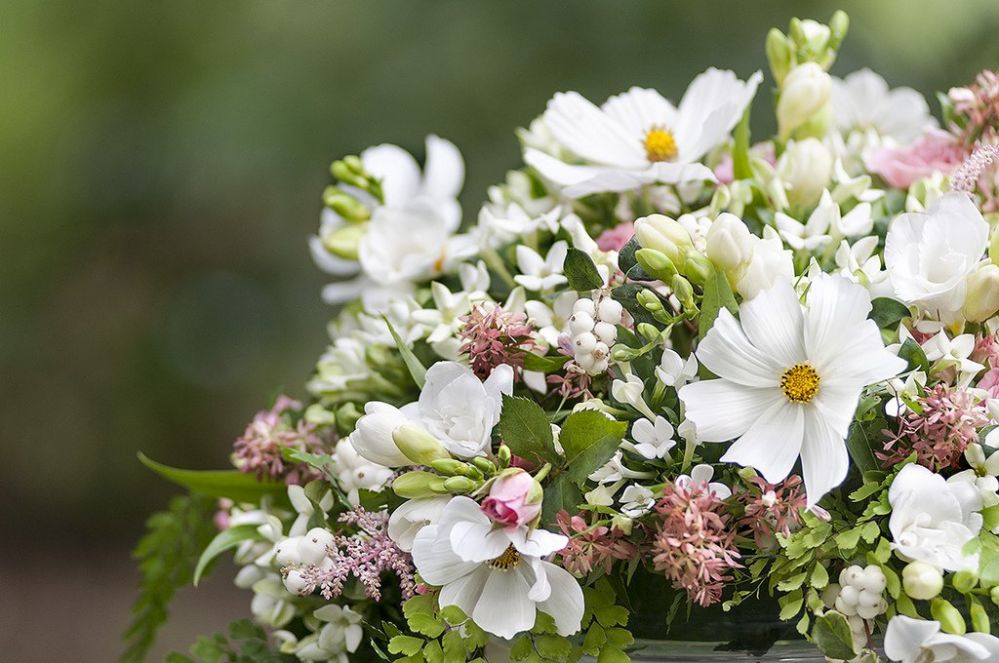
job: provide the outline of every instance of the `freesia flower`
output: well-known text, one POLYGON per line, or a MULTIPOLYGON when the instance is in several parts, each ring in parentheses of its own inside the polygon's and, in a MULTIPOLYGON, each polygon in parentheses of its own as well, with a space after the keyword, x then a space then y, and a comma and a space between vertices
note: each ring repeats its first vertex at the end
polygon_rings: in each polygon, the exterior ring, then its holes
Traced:
POLYGON ((889 89, 888 83, 878 74, 866 68, 853 72, 842 79, 832 78, 831 102, 836 125, 842 132, 874 130, 881 138, 902 144, 910 143, 925 130, 936 126, 936 122, 930 113, 927 103, 921 94, 912 88, 904 87, 889 89))
POLYGON ((463 610, 483 630, 503 638, 510 638, 533 627, 538 609, 551 616, 560 635, 567 636, 579 631, 583 613, 583 594, 578 582, 565 570, 542 559, 566 547, 569 538, 540 529, 531 530, 524 526, 497 526, 487 516, 476 502, 468 497, 457 496, 447 505, 436 523, 425 527, 417 534, 413 548, 413 560, 424 582, 440 587, 439 603, 442 607, 454 605, 463 610))
POLYGON ((886 268, 897 298, 905 303, 918 305, 932 312, 951 314, 961 309, 965 300, 967 277, 974 271, 985 252, 988 240, 989 226, 971 200, 964 193, 948 193, 941 198, 925 213, 906 213, 896 218, 889 227, 884 254, 886 268))
POLYGON ((877 325, 866 317, 871 308, 870 296, 862 287, 838 276, 820 276, 810 284, 807 308, 803 311, 791 283, 783 281, 740 306, 738 321, 724 308, 696 351, 700 362, 721 378, 688 384, 679 391, 688 419, 695 423, 699 439, 709 442, 735 441, 721 460, 754 467, 772 484, 786 478, 800 456, 810 507, 845 478, 849 462, 844 440, 864 386, 890 378, 905 368, 905 362, 885 349, 877 325))
POLYGON ((940 622, 931 620, 920 620, 897 614, 889 622, 885 635, 884 646, 885 654, 893 661, 900 663, 964 663, 983 662, 999 660, 999 638, 985 633, 969 633, 965 635, 954 635, 942 632, 940 622))
POLYGON ((769 226, 765 226, 762 238, 750 235, 750 245, 752 252, 748 262, 735 272, 736 290, 744 299, 751 299, 759 293, 772 287, 776 282, 793 279, 794 271, 792 251, 786 249, 777 231, 769 226))
POLYGON ((947 480, 921 465, 911 464, 901 469, 889 489, 889 499, 892 509, 889 524, 894 549, 907 560, 924 562, 951 571, 978 570, 979 554, 965 555, 962 548, 980 532, 983 523, 981 495, 971 482, 947 480))
POLYGON ((558 93, 549 103, 543 119, 554 138, 583 163, 570 163, 534 148, 525 150, 524 160, 546 178, 563 187, 565 196, 576 198, 599 192, 616 192, 633 190, 647 184, 715 180, 712 171, 698 162, 705 154, 725 140, 754 96, 762 75, 758 71, 746 82, 739 81, 732 72, 710 69, 694 79, 677 108, 655 91, 635 87, 598 107, 575 92, 558 93))

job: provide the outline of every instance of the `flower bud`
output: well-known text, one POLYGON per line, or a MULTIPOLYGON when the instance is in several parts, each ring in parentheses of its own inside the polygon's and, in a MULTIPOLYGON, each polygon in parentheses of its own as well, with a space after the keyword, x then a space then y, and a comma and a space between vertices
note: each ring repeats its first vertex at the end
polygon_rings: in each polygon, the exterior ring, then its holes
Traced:
POLYGON ((940 570, 933 566, 922 562, 911 562, 902 570, 902 582, 904 591, 909 597, 919 600, 929 600, 939 595, 943 587, 943 578, 940 570))
POLYGON ((683 272, 692 282, 702 285, 707 281, 714 269, 708 258, 704 254, 692 249, 686 253, 683 272))
POLYGON ((373 400, 365 405, 365 415, 358 419, 356 426, 348 439, 359 455, 372 462, 389 467, 397 467, 411 464, 410 459, 399 449, 394 440, 394 434, 397 428, 408 423, 407 418, 394 406, 373 400))
POLYGON ((505 468, 509 465, 511 458, 511 451, 509 447, 505 444, 501 444, 497 452, 497 458, 500 462, 500 466, 505 468))
POLYGON ((353 224, 344 226, 329 234, 322 237, 323 246, 332 254, 343 259, 356 261, 361 240, 367 232, 366 224, 353 224))
POLYGON ((660 336, 660 330, 652 324, 643 322, 636 325, 636 330, 641 338, 647 341, 651 341, 658 340, 660 336))
POLYGON ((849 18, 846 12, 842 10, 837 10, 830 19, 829 26, 831 35, 829 42, 829 48, 834 49, 840 45, 848 32, 849 24, 849 18))
POLYGON ((635 223, 635 233, 639 243, 644 248, 655 249, 666 255, 674 264, 682 267, 682 258, 686 250, 693 248, 692 240, 687 230, 674 219, 658 214, 654 214, 638 219, 635 223))
POLYGON ((522 469, 512 468, 505 471, 491 483, 489 495, 482 501, 481 510, 494 522, 508 526, 520 526, 529 523, 540 514, 542 493, 534 478, 522 469))
POLYGON ((662 302, 656 294, 650 290, 645 289, 638 292, 635 296, 637 302, 645 309, 653 313, 663 310, 662 302))
POLYGON ((827 147, 816 138, 807 138, 789 145, 778 165, 778 173, 788 189, 787 197, 790 204, 806 207, 818 201, 831 177, 833 168, 833 158, 827 147))
POLYGON ((990 598, 995 605, 999 607, 999 586, 995 586, 990 591, 990 598))
POLYGON ((733 272, 750 260, 752 256, 751 234, 743 221, 730 213, 723 213, 716 218, 709 228, 706 235, 706 253, 708 258, 718 270, 727 273, 733 272))
POLYGON ((612 528, 621 531, 626 536, 631 534, 633 527, 633 519, 623 515, 618 514, 612 517, 611 524, 612 528))
POLYGON ((677 269, 672 260, 665 254, 659 250, 648 248, 644 248, 636 251, 635 256, 640 265, 647 273, 655 278, 664 282, 668 282, 673 275, 677 273, 677 269))
POLYGON ((397 495, 406 499, 413 499, 433 497, 441 493, 449 492, 444 488, 445 480, 432 473, 423 471, 411 471, 396 477, 392 482, 392 489, 397 495))
POLYGON ((330 171, 334 178, 350 185, 363 189, 367 187, 367 180, 360 159, 345 159, 336 161, 331 164, 330 171))
POLYGON ((436 460, 451 458, 450 455, 440 441, 428 432, 421 426, 413 424, 404 424, 397 427, 392 434, 392 439, 399 450, 413 463, 419 465, 428 465, 436 460))
POLYGON ((963 570, 956 572, 952 579, 952 584, 955 590, 962 593, 966 593, 972 590, 978 583, 978 578, 977 574, 969 570, 963 570))
POLYGON ((999 309, 999 266, 991 263, 980 268, 968 277, 966 296, 963 310, 965 318, 972 322, 982 322, 993 316, 999 309))
POLYGON ((971 620, 973 630, 980 633, 990 633, 991 627, 991 621, 987 612, 978 600, 973 600, 969 606, 969 613, 971 620))
POLYGON ((443 485, 445 490, 453 494, 465 494, 471 492, 477 488, 479 484, 468 477, 457 476, 451 477, 445 480, 443 485))
POLYGON ((670 285, 674 293, 684 309, 691 310, 695 308, 693 296, 693 288, 689 280, 683 277, 677 274, 671 281, 670 285))
POLYGON ((793 18, 790 23, 790 32, 798 47, 805 51, 808 55, 814 57, 819 55, 827 48, 831 34, 830 27, 811 19, 804 20, 793 18))
POLYGON ((325 427, 334 425, 336 422, 336 417, 334 413, 326 409, 320 403, 314 403, 306 408, 303 416, 305 421, 318 427, 325 427))
POLYGON ((444 458, 431 461, 428 465, 436 471, 449 476, 469 476, 471 472, 474 468, 468 464, 459 460, 451 458, 444 458))
POLYGON ((942 630, 946 633, 957 635, 964 635, 966 632, 966 624, 960 613, 955 606, 948 601, 939 597, 932 600, 931 605, 931 614, 936 621, 940 622, 942 630))
POLYGON ((330 208, 346 221, 355 223, 366 221, 370 218, 371 212, 367 207, 353 196, 333 186, 329 186, 324 189, 322 197, 323 203, 326 207, 330 208))
MULTIPOLYGON (((784 81, 776 108, 780 139, 785 140, 790 138, 795 130, 811 122, 813 118, 826 110, 829 104, 832 84, 830 75, 816 62, 804 62, 790 71, 784 81)), ((815 134, 823 136, 824 130, 815 134)))
POLYGON ((792 65, 793 61, 792 50, 785 35, 778 28, 771 28, 766 38, 765 48, 772 74, 778 86, 782 84, 792 65))
POLYGON ((988 249, 988 257, 993 264, 999 265, 999 226, 998 226, 993 230, 988 249))
POLYGON ((490 476, 496 473, 496 467, 491 461, 484 457, 479 456, 471 459, 471 462, 474 467, 485 475, 490 476))

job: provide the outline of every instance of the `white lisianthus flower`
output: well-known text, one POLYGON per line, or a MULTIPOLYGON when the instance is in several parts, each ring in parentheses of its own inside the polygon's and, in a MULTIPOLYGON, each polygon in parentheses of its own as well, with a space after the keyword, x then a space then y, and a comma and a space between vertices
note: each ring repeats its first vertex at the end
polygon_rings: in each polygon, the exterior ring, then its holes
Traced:
POLYGON ((785 280, 740 306, 738 320, 724 308, 696 351, 699 361, 721 379, 705 380, 684 386, 678 393, 701 441, 716 442, 734 441, 721 460, 754 467, 772 484, 786 479, 800 455, 809 506, 814 505, 845 478, 849 466, 845 437, 864 386, 890 378, 905 368, 906 362, 885 349, 877 325, 866 317, 871 309, 870 295, 861 287, 839 276, 822 276, 811 282, 807 307, 803 311, 794 288, 785 280))
POLYGON ((393 511, 390 517, 387 530, 390 537, 401 549, 407 552, 411 551, 416 536, 422 528, 434 522, 438 519, 444 508, 450 501, 450 496, 444 495, 435 497, 408 500, 393 511))
POLYGON ((973 483, 959 479, 949 481, 920 465, 910 464, 901 470, 889 488, 889 501, 892 507, 889 525, 894 549, 907 560, 923 562, 951 571, 978 570, 979 554, 965 555, 962 550, 964 545, 977 536, 983 524, 981 495, 973 483))
POLYGON ((569 163, 535 148, 526 148, 524 160, 546 178, 564 187, 565 196, 576 198, 599 192, 619 192, 637 189, 647 184, 715 180, 712 171, 698 162, 705 154, 725 140, 754 96, 762 75, 758 71, 746 82, 740 81, 732 72, 709 69, 692 81, 678 108, 652 89, 633 88, 598 107, 575 92, 558 93, 549 103, 543 118, 553 137, 583 163, 569 163))
POLYGON ((833 77, 832 82, 831 99, 834 121, 842 132, 874 130, 881 139, 888 139, 899 144, 908 144, 920 136, 926 129, 936 126, 936 122, 930 113, 927 103, 923 96, 913 88, 903 87, 889 89, 887 82, 878 74, 866 68, 854 72, 841 79, 833 77))
POLYGON ((412 552, 415 566, 425 582, 441 587, 439 602, 442 607, 455 604, 486 632, 508 639, 533 627, 538 609, 551 616, 560 635, 570 636, 579 630, 583 613, 583 594, 578 582, 565 570, 542 559, 563 548, 569 542, 567 537, 539 529, 532 530, 525 526, 505 527, 494 524, 475 501, 467 497, 459 496, 451 499, 436 523, 423 528, 416 536, 412 552))
POLYGON ((987 662, 999 660, 999 638, 985 633, 969 633, 965 635, 954 635, 942 632, 940 622, 931 620, 920 620, 897 614, 889 622, 885 635, 884 646, 885 654, 889 659, 898 663, 958 663, 987 662))
POLYGON ((884 253, 885 264, 897 298, 905 303, 918 305, 945 318, 960 310, 965 302, 967 278, 977 267, 987 248, 989 226, 973 202, 962 192, 947 193, 924 213, 909 213, 900 215, 889 226, 884 253))

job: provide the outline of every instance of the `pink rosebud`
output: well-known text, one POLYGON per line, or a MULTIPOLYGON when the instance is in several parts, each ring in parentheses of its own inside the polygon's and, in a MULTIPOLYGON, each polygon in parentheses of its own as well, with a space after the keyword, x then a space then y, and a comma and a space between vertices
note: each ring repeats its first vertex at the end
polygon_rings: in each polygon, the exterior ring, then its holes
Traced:
POLYGON ((601 251, 620 251, 630 240, 634 234, 634 224, 630 222, 624 222, 611 229, 605 230, 597 237, 596 244, 601 251))
POLYGON ((984 375, 978 383, 977 387, 986 390, 988 393, 990 398, 999 398, 999 368, 992 368, 984 374, 984 375))
POLYGON ((521 526, 536 518, 541 509, 541 503, 528 504, 527 501, 534 489, 535 480, 532 476, 523 471, 518 470, 502 476, 494 481, 490 489, 489 495, 483 502, 481 506, 484 513, 495 522, 508 526, 521 526))
POLYGON ((948 175, 964 162, 964 154, 951 134, 937 129, 930 129, 923 136, 910 145, 902 147, 885 147, 873 150, 864 157, 864 163, 868 170, 880 176, 892 187, 906 189, 918 180, 933 175, 936 171, 948 175))

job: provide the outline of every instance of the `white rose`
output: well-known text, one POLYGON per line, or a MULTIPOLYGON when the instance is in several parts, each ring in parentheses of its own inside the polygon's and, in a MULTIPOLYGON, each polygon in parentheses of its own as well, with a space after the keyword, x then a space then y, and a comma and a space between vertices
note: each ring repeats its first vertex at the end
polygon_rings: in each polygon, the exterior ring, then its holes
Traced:
POLYGON ((513 382, 513 369, 507 365, 498 365, 483 383, 468 367, 456 362, 437 362, 426 372, 426 380, 418 402, 405 406, 402 410, 406 415, 424 426, 429 433, 437 438, 450 453, 461 458, 469 458, 482 455, 490 448, 493 428, 498 423, 502 407, 502 394, 512 394, 513 382))
POLYGON ((410 460, 400 451, 393 440, 392 435, 397 427, 409 421, 405 414, 397 408, 389 404, 381 402, 370 402, 365 405, 365 414, 358 419, 355 429, 347 439, 359 455, 374 463, 389 467, 398 467, 411 464, 410 460))
POLYGON ((951 571, 977 570, 979 562, 978 554, 964 555, 961 548, 979 534, 983 521, 982 515, 978 512, 982 507, 981 495, 970 482, 948 481, 923 466, 910 463, 901 470, 889 488, 889 499, 892 509, 889 524, 894 549, 907 560, 923 562, 951 571))
POLYGON ((906 213, 896 218, 889 227, 884 254, 886 268, 897 298, 907 304, 917 304, 929 310, 951 315, 964 305, 968 278, 976 268, 987 249, 989 226, 973 203, 965 194, 956 192, 944 195, 925 213, 906 213))

